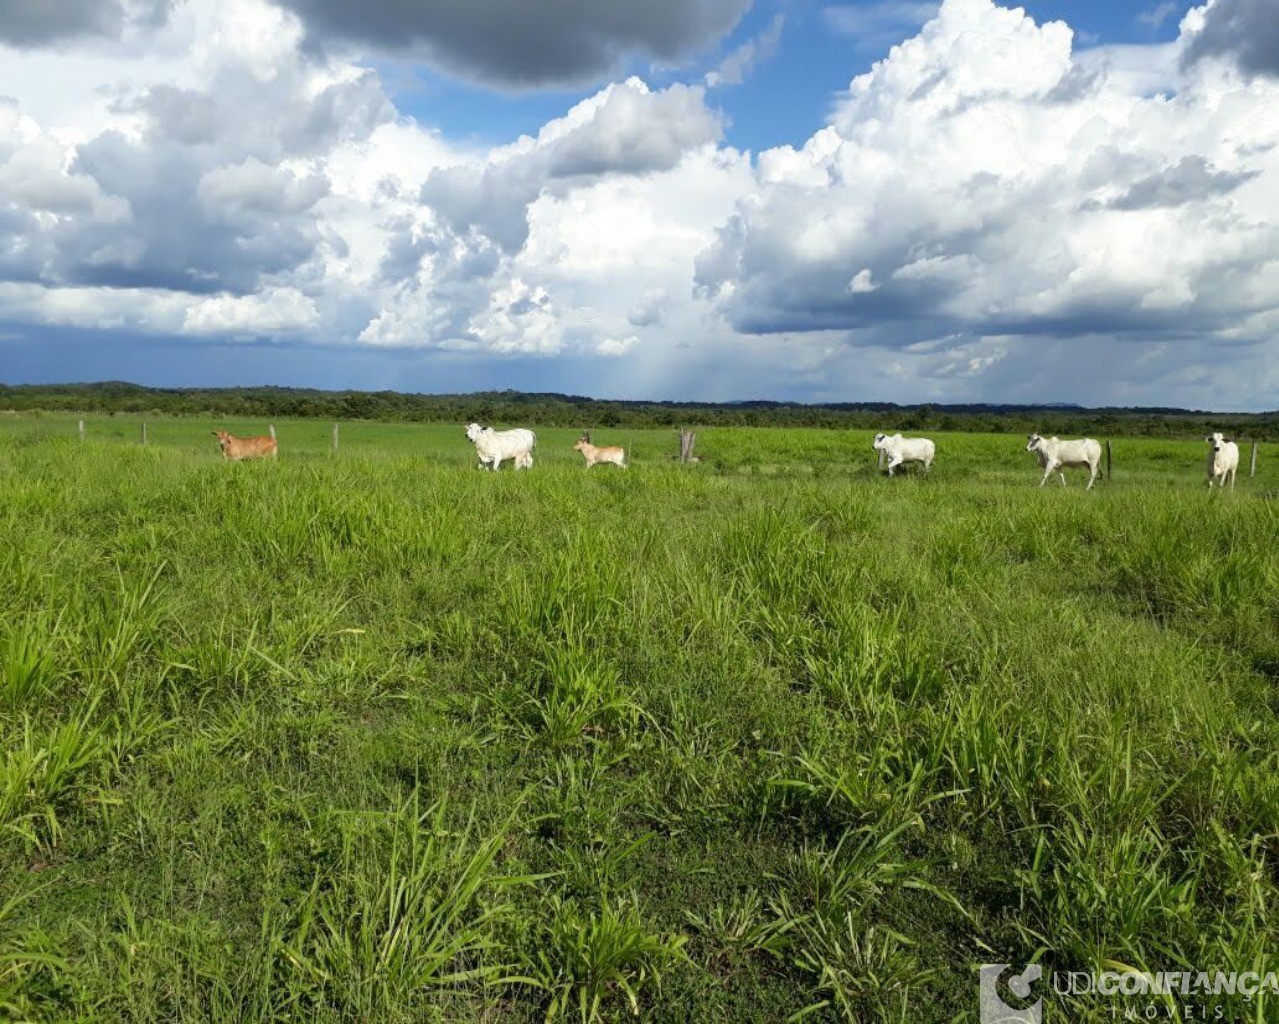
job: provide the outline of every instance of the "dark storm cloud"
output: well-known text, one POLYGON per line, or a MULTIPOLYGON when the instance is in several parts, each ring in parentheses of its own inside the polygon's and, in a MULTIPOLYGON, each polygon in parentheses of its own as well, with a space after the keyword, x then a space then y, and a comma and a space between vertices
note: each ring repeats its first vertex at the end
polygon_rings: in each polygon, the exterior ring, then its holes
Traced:
POLYGON ((1203 30, 1191 38, 1183 59, 1189 64, 1207 56, 1231 56, 1245 73, 1279 76, 1279 11, 1274 0, 1219 0, 1205 12, 1203 30))
POLYGON ((0 0, 0 40, 20 48, 45 46, 73 39, 93 36, 119 38, 127 25, 156 26, 165 22, 176 0, 0 0))
POLYGON ((751 0, 548 0, 540 3, 518 0, 281 0, 283 5, 297 12, 307 25, 312 41, 321 44, 334 36, 388 51, 417 50, 453 73, 507 86, 545 86, 586 81, 611 70, 624 55, 637 54, 668 62, 713 42, 734 26, 751 0))

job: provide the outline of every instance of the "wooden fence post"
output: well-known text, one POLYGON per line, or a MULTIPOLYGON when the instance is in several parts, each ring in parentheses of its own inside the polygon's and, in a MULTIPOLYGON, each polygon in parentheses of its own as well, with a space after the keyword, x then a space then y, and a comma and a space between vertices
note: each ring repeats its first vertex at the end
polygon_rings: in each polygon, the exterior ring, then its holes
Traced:
POLYGON ((332 429, 332 452, 335 453, 338 451, 339 443, 339 425, 335 422, 332 429))
POLYGON ((269 424, 269 435, 273 440, 276 439, 276 434, 275 429, 273 424, 269 424))
POLYGON ((1250 478, 1256 476, 1258 457, 1258 442, 1254 440, 1251 445, 1250 472, 1250 478))
POLYGON ((680 428, 680 462, 687 463, 693 460, 693 449, 695 444, 696 436, 695 432, 688 430, 684 428, 680 428))
POLYGON ((147 425, 145 419, 141 424, 141 445, 146 446, 148 442, 147 433, 147 425))
POLYGON ((1107 481, 1111 481, 1112 469, 1112 449, 1111 442, 1108 438, 1106 442, 1106 477, 1107 481))
POLYGON ((85 438, 85 423, 83 419, 78 420, 78 429, 79 441, 83 442, 85 438))

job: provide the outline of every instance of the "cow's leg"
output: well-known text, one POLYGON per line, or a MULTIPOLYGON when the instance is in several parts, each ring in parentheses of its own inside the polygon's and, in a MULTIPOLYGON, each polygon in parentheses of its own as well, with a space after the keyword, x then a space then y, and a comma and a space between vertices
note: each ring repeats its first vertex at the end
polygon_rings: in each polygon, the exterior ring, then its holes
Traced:
POLYGON ((894 468, 901 465, 903 461, 902 454, 897 454, 890 459, 888 466, 888 474, 891 478, 894 474, 894 468))
POLYGON ((1230 488, 1233 493, 1235 485, 1235 480, 1237 473, 1237 467, 1230 470, 1230 488))
POLYGON ((1045 486, 1047 481, 1051 476, 1056 468, 1051 462, 1046 467, 1044 475, 1041 481, 1040 487, 1045 486))
POLYGON ((1086 488, 1086 490, 1092 489, 1094 483, 1098 473, 1099 465, 1090 465, 1090 478, 1086 488))

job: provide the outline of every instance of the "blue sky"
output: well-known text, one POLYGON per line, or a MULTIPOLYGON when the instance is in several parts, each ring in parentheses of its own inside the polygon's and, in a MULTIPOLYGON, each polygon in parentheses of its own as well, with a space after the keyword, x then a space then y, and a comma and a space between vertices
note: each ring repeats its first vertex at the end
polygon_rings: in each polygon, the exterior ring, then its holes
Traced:
MULTIPOLYGON (((756 61, 753 72, 739 84, 720 89, 714 99, 728 117, 727 143, 757 152, 783 143, 799 145, 822 126, 832 97, 897 43, 915 34, 939 4, 927 1, 875 2, 774 1, 753 4, 730 32, 675 67, 654 66, 632 59, 626 69, 658 85, 697 78, 740 47, 760 38, 780 16, 783 25, 776 48, 756 61)), ((535 134, 541 126, 595 89, 553 87, 522 91, 488 87, 458 79, 411 60, 387 60, 379 64, 398 109, 447 134, 498 145, 522 134, 535 134)), ((1063 20, 1075 30, 1081 48, 1110 44, 1144 45, 1175 40, 1179 21, 1192 4, 1185 2, 1155 2, 1146 6, 1079 0, 1020 4, 1037 22, 1063 20)))
POLYGON ((185 0, 103 0, 50 20, 26 5, 0 0, 0 381, 123 379, 158 385, 270 384, 442 391, 516 388, 641 398, 1073 402, 1257 409, 1279 407, 1279 38, 1267 0, 1133 3, 878 0, 560 0, 554 20, 523 0, 185 0))

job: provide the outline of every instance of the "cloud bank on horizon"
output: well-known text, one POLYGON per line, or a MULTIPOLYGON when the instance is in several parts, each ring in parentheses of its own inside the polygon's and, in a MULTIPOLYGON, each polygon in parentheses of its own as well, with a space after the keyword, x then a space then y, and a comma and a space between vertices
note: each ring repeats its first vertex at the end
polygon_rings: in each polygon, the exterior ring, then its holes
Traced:
POLYGON ((275 352, 276 384, 325 382, 323 365, 395 367, 330 385, 432 387, 446 365, 452 387, 525 386, 624 397, 1053 401, 1256 409, 1279 406, 1279 32, 1268 0, 1220 0, 1187 10, 1171 41, 1082 47, 1071 28, 984 0, 874 4, 823 13, 848 31, 905 17, 902 39, 829 101, 824 125, 801 144, 741 150, 719 96, 787 41, 786 9, 771 12, 758 36, 730 47, 750 0, 564 0, 551 21, 520 0, 360 0, 64 0, 44 5, 0 0, 0 380, 18 353, 47 380, 84 376, 56 366, 67 337, 109 369, 113 352, 139 345, 165 353, 166 383, 196 383, 211 350, 253 367, 254 352, 275 352), (387 67, 413 61, 497 90, 593 85, 536 131, 495 147, 449 134, 402 109, 387 67))

